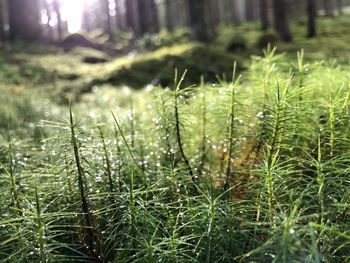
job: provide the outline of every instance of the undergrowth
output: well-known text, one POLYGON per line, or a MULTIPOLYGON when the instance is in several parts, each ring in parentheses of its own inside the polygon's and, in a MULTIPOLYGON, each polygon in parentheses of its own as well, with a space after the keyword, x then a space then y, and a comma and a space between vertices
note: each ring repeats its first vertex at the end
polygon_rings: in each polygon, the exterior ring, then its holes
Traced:
POLYGON ((69 109, 52 105, 23 94, 15 99, 10 92, 2 94, 1 118, 8 118, 8 125, 1 123, 0 183, 0 262, 348 262, 350 258, 350 233, 349 128, 350 118, 349 109, 350 87, 348 67, 324 62, 305 64, 303 51, 299 53, 296 63, 288 66, 275 49, 267 49, 263 57, 255 57, 249 70, 240 76, 235 71, 231 81, 222 79, 216 84, 184 87, 180 71, 172 88, 166 89, 150 86, 144 91, 95 90, 69 109))

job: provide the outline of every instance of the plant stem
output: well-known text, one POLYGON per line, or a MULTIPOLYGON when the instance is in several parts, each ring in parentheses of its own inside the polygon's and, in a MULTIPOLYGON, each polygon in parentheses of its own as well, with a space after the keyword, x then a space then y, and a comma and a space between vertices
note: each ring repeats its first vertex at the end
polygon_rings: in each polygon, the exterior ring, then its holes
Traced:
POLYGON ((94 230, 94 226, 91 212, 89 208, 88 200, 87 195, 85 191, 84 180, 85 175, 84 170, 81 164, 79 149, 76 137, 75 129, 75 125, 73 117, 72 109, 70 106, 70 122, 71 138, 71 142, 73 146, 75 161, 76 166, 78 175, 78 187, 79 187, 82 210, 84 216, 87 229, 86 228, 87 234, 87 248, 89 252, 90 256, 94 257, 97 262, 102 262, 102 255, 100 249, 96 245, 98 240, 95 234, 94 230))
POLYGON ((190 165, 190 163, 184 151, 183 146, 180 128, 179 108, 178 103, 179 90, 182 83, 187 72, 187 71, 184 72, 181 78, 177 84, 177 70, 175 73, 175 80, 174 82, 176 87, 174 93, 174 108, 175 120, 176 138, 180 153, 188 171, 188 173, 193 183, 195 184, 197 183, 197 179, 194 174, 190 165))
POLYGON ((225 183, 224 188, 225 191, 229 189, 233 180, 233 167, 231 168, 232 159, 232 155, 234 143, 234 133, 235 127, 234 123, 235 119, 235 101, 236 87, 240 78, 239 77, 236 81, 236 63, 235 61, 233 72, 233 76, 231 86, 232 86, 231 95, 231 106, 229 118, 230 123, 229 126, 229 142, 227 159, 226 174, 226 179, 225 183))
POLYGON ((204 84, 204 80, 205 79, 201 78, 201 89, 202 103, 201 101, 202 109, 202 138, 201 157, 200 166, 198 170, 198 174, 204 173, 203 172, 203 171, 205 164, 206 159, 207 141, 206 143, 207 137, 206 131, 207 121, 207 107, 206 94, 204 84))
POLYGON ((38 191, 36 186, 35 185, 35 190, 36 208, 36 212, 37 232, 37 239, 39 247, 40 255, 40 262, 46 262, 45 250, 44 231, 44 224, 42 218, 42 214, 39 197, 38 191))
POLYGON ((17 184, 16 180, 14 163, 13 154, 12 144, 10 135, 8 135, 8 139, 9 143, 8 148, 9 165, 9 169, 8 173, 10 177, 11 185, 10 190, 13 197, 13 198, 18 215, 22 215, 22 208, 20 202, 19 195, 16 184, 17 184))
POLYGON ((105 139, 102 128, 100 126, 99 128, 100 136, 102 143, 104 157, 106 165, 106 171, 108 180, 109 190, 110 192, 114 192, 115 190, 115 188, 113 182, 112 176, 111 165, 108 151, 105 139))

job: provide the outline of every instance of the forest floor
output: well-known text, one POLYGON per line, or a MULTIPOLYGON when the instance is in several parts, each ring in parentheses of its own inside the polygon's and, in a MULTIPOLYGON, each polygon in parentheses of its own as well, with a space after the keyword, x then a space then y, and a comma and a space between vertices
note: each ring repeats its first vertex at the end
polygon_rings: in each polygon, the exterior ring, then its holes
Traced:
POLYGON ((278 49, 268 49, 264 52, 255 46, 260 34, 257 24, 246 24, 233 28, 221 27, 218 40, 208 48, 196 43, 176 43, 148 51, 130 53, 123 57, 113 58, 96 50, 76 49, 69 53, 48 46, 3 46, 0 55, 0 224, 0 262, 259 262, 349 262, 350 258, 350 87, 350 17, 346 15, 336 18, 321 18, 318 23, 318 38, 305 39, 305 21, 293 23, 294 43, 277 43, 278 49), (247 48, 231 53, 225 50, 233 39, 247 48), (90 60, 108 60, 100 64, 85 63, 90 60), (236 71, 231 70, 236 60, 236 71), (189 72, 182 78, 185 68, 189 72))
MULTIPOLYGON (((208 48, 200 44, 186 42, 186 33, 177 38, 165 33, 151 40, 153 51, 145 51, 144 46, 139 47, 142 51, 136 51, 114 58, 105 53, 95 50, 84 48, 77 48, 67 53, 57 48, 45 46, 29 46, 21 44, 14 46, 4 46, 0 51, 0 79, 5 84, 20 86, 24 84, 35 88, 44 85, 44 89, 55 98, 61 97, 63 101, 73 100, 81 94, 90 91, 97 86, 108 85, 119 87, 126 86, 136 89, 142 89, 149 84, 154 85, 160 84, 165 87, 172 87, 175 67, 180 71, 188 69, 186 84, 192 85, 200 82, 202 75, 207 82, 217 82, 217 78, 230 77, 235 60, 239 69, 249 69, 251 62, 251 57, 264 55, 262 49, 257 47, 257 42, 261 35, 258 24, 249 23, 234 27, 224 27, 220 28, 217 40, 208 48), (231 41, 245 46, 235 52, 226 52, 231 41), (107 62, 94 64, 86 63, 88 59, 103 59, 107 62)), ((306 61, 330 61, 335 60, 339 64, 348 64, 350 57, 350 27, 349 16, 344 15, 336 18, 323 18, 318 20, 318 37, 309 39, 305 38, 306 32, 306 22, 301 20, 292 24, 294 43, 287 43, 277 42, 278 53, 285 53, 284 59, 287 64, 295 59, 297 51, 304 49, 306 61)))

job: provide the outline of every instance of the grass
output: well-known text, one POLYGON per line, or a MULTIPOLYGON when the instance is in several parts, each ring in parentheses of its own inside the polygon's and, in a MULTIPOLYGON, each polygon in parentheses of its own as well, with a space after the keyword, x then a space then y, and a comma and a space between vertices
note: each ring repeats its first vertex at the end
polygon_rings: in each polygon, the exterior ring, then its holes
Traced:
MULTIPOLYGON (((0 73, 3 81, 0 88, 0 262, 289 262, 348 262, 350 258, 350 243, 349 206, 350 190, 349 174, 350 154, 349 150, 350 98, 349 65, 343 60, 318 60, 316 53, 302 52, 282 55, 274 49, 267 49, 263 56, 253 56, 246 71, 234 71, 234 75, 210 85, 194 70, 198 86, 187 86, 181 67, 169 89, 150 84, 143 90, 117 89, 101 83, 90 92, 79 93, 78 100, 73 100, 70 107, 51 98, 62 92, 61 86, 75 83, 99 68, 104 68, 106 76, 118 76, 121 67, 132 67, 169 56, 187 60, 186 54, 204 48, 196 44, 187 44, 172 48, 164 48, 154 52, 90 67, 76 69, 77 80, 63 80, 59 76, 70 63, 80 65, 81 54, 58 56, 55 49, 49 54, 17 54, 35 62, 33 72, 26 76, 16 65, 2 66, 8 71, 0 73), (54 56, 65 65, 55 73, 55 82, 48 81, 52 73, 43 65, 50 62, 54 56)), ((215 48, 215 57, 221 61, 224 53, 215 48)), ((311 47, 312 40, 305 40, 305 47, 311 47)), ((281 50, 287 50, 289 45, 280 45, 281 50)), ((333 19, 326 22, 319 23, 337 23, 333 19)))

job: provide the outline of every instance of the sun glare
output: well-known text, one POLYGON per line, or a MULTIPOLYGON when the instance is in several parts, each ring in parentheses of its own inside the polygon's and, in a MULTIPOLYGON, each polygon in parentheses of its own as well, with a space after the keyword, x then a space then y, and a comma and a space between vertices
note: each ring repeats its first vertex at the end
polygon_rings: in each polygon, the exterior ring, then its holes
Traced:
MULTIPOLYGON (((73 33, 78 32, 82 27, 82 22, 84 10, 87 8, 90 11, 94 9, 94 5, 96 4, 96 0, 59 0, 62 21, 66 21, 68 25, 68 32, 73 33)), ((42 10, 41 21, 44 25, 48 23, 53 27, 57 25, 57 19, 55 15, 52 16, 50 20, 45 10, 42 10)), ((115 0, 109 0, 109 7, 111 16, 115 16, 115 0)), ((54 0, 47 0, 51 6, 54 0)))
POLYGON ((65 0, 61 1, 62 4, 61 9, 62 19, 68 22, 68 31, 72 33, 79 31, 81 28, 83 9, 84 11, 84 0, 65 0))

